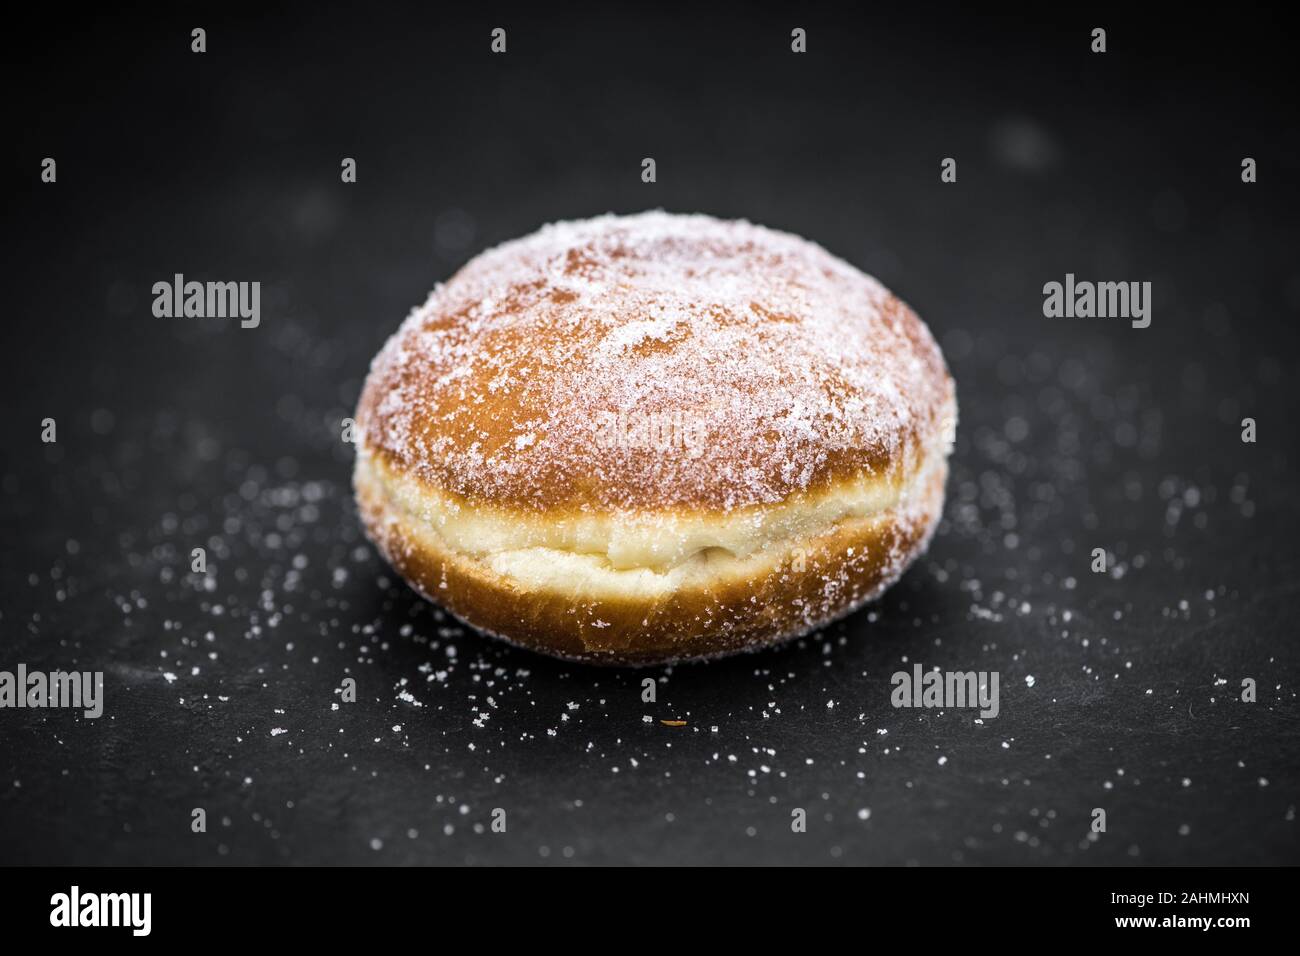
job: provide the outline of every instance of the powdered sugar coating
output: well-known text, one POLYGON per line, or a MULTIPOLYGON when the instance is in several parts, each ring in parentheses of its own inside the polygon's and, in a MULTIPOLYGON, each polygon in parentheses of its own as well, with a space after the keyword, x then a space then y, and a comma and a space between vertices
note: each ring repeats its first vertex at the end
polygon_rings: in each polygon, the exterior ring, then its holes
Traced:
POLYGON ((773 503, 866 473, 910 473, 952 414, 953 387, 936 344, 921 320, 878 282, 809 241, 741 221, 649 212, 554 224, 479 255, 414 311, 373 362, 357 416, 365 443, 405 470, 466 499, 532 509, 593 508, 617 512, 680 508, 726 510, 773 503))

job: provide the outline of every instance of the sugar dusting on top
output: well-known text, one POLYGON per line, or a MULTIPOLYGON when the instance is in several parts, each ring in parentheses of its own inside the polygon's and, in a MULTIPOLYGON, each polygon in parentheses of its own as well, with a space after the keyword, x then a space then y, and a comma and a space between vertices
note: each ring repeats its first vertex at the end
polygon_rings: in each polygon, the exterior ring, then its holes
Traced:
POLYGON ((938 349, 923 322, 875 280, 804 239, 739 221, 650 212, 555 224, 479 255, 411 314, 373 362, 358 416, 365 440, 426 479, 462 495, 540 508, 573 505, 628 510, 689 505, 731 508, 774 502, 863 469, 899 468, 951 413, 952 386, 938 349))

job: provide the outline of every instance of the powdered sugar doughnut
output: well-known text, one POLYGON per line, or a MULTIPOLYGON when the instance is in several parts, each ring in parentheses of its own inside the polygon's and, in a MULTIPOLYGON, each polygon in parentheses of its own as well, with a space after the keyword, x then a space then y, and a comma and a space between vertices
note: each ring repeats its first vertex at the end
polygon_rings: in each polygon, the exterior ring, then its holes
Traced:
POLYGON ((653 212, 555 224, 479 255, 414 311, 374 360, 359 403, 355 488, 367 531, 394 567, 419 591, 479 629, 546 653, 595 663, 642 664, 718 655, 770 644, 817 628, 878 596, 924 550, 940 514, 956 412, 954 385, 931 333, 910 309, 873 279, 804 239, 742 222, 653 212))

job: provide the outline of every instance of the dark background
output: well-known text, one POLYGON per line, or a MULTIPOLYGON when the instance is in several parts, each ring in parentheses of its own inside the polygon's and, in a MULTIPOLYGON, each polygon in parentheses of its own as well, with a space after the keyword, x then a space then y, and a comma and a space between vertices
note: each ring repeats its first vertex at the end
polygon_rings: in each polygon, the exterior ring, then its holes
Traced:
POLYGON ((475 15, 426 7, 274 8, 252 20, 205 13, 48 18, 6 31, 5 50, 3 459, 0 463, 0 668, 104 670, 107 709, 97 722, 68 711, 0 710, 0 863, 244 863, 683 862, 1149 864, 1297 863, 1296 589, 1297 146, 1291 40, 1273 14, 1238 4, 1222 15, 970 12, 910 5, 853 13, 795 5, 785 9, 628 8, 475 15), (649 672, 598 670, 546 660, 475 635, 411 594, 360 534, 338 422, 351 413, 370 359, 414 303, 477 251, 557 219, 655 207, 748 219, 805 235, 879 278, 916 308, 939 338, 958 384, 961 419, 945 518, 929 553, 876 605, 816 636, 767 653, 649 672), (1001 715, 892 709, 889 676, 915 663, 1001 672, 1001 715), (1043 318, 1041 286, 1070 272, 1082 279, 1153 282, 1153 322, 1043 318), (153 318, 151 285, 178 272, 193 280, 262 281, 262 322, 153 318), (332 709, 345 676, 357 679, 360 701, 332 709), (1094 546, 1114 555, 1111 574, 1089 573, 1094 546), (208 549, 208 576, 189 573, 190 549, 208 549), (1107 27, 1109 53, 1089 53, 1091 27, 1107 27), (508 54, 489 53, 489 30, 508 29, 508 54), (192 26, 208 29, 208 53, 189 53, 192 26), (1107 833, 1087 839, 1094 807, 1107 810, 1107 833), (791 27, 807 28, 809 53, 790 53, 791 27), (940 184, 940 159, 958 159, 958 183, 940 184), (1240 182, 1242 157, 1258 159, 1259 183, 1240 182), (339 182, 342 157, 357 158, 358 183, 339 182), (39 182, 42 157, 57 158, 57 184, 39 182), (484 832, 496 807, 507 810, 507 833, 484 832), (58 420, 58 444, 40 443, 42 418, 58 420), (659 678, 657 704, 640 699, 645 674, 659 678), (1258 419, 1258 443, 1239 441, 1245 415, 1258 419), (1239 701, 1241 678, 1258 682, 1258 703, 1239 701), (657 159, 658 183, 639 180, 645 156, 657 159), (207 809, 208 832, 189 831, 194 807, 207 809), (807 810, 808 832, 791 833, 792 809, 807 810))

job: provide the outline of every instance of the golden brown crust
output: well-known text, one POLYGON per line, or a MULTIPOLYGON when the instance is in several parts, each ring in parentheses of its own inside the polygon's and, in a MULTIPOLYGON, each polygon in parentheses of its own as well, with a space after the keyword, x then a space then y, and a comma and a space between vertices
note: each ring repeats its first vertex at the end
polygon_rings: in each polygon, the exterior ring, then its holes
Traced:
POLYGON ((792 494, 825 488, 861 473, 905 469, 942 427, 953 389, 938 348, 916 314, 874 280, 803 239, 744 223, 649 213, 560 224, 478 256, 415 311, 374 361, 356 415, 366 443, 430 484, 467 499, 548 513, 556 509, 642 512, 666 509, 726 510, 786 500, 792 494))

